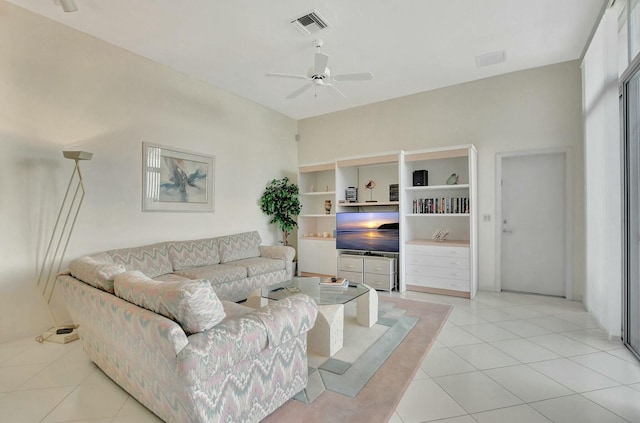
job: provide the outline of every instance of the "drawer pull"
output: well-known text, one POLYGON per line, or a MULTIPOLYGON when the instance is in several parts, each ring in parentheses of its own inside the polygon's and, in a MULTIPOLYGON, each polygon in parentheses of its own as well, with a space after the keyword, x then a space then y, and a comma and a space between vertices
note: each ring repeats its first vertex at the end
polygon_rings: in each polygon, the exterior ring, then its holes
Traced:
POLYGON ((452 265, 458 265, 462 264, 458 261, 453 261, 449 263, 452 265))
POLYGON ((459 276, 462 274, 455 272, 457 273, 453 273, 450 275, 455 276, 459 276))

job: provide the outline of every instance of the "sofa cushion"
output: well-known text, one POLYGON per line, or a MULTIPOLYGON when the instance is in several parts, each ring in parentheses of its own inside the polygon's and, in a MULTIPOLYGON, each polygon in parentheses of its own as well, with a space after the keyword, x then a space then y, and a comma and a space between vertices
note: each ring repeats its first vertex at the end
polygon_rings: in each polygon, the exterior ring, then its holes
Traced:
POLYGON ((247 269, 241 266, 237 266, 218 264, 219 265, 197 267, 195 268, 190 268, 175 272, 175 274, 186 277, 190 279, 204 279, 208 280, 213 284, 224 283, 246 278, 247 276, 247 269))
POLYGON ((255 276, 280 270, 285 270, 285 262, 282 260, 259 257, 255 257, 253 258, 243 259, 228 263, 229 265, 233 265, 246 267, 248 277, 255 276))
POLYGON ((167 242, 168 253, 174 270, 181 270, 187 268, 205 266, 217 264, 220 262, 216 238, 209 238, 207 239, 185 241, 167 242))
POLYGON ((166 282, 188 281, 193 279, 191 279, 186 277, 171 273, 165 275, 163 275, 153 278, 155 281, 166 282))
POLYGON ((124 265, 128 271, 138 270, 151 278, 173 272, 173 267, 168 255, 166 243, 159 243, 140 247, 120 249, 116 250, 107 251, 107 254, 112 258, 115 263, 124 265))
POLYGON ((259 233, 256 231, 226 236, 217 238, 218 246, 220 254, 220 262, 223 263, 254 257, 259 257, 261 240, 259 233))
POLYGON ((116 275, 126 271, 125 267, 120 264, 115 264, 108 255, 103 253, 92 256, 81 257, 73 260, 69 263, 69 272, 76 278, 90 285, 107 292, 114 294, 114 279, 116 275))
POLYGON ((205 280, 195 280, 171 282, 154 281, 139 271, 128 271, 115 276, 114 287, 115 295, 127 301, 149 310, 153 311, 177 322, 187 334, 197 333, 210 329, 224 319, 225 315, 224 308, 210 283, 205 280))

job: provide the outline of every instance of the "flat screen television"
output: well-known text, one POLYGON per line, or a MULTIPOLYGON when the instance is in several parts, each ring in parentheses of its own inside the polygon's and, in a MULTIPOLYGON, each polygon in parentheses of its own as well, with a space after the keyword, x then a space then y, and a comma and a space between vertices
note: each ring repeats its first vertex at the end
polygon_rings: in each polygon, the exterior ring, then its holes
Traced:
POLYGON ((344 212, 336 214, 336 249, 372 252, 399 252, 399 212, 344 212))

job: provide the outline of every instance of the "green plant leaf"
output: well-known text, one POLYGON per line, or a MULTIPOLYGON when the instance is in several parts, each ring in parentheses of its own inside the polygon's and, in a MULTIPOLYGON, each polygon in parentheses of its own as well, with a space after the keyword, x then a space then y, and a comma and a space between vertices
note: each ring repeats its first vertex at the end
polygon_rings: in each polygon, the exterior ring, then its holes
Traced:
POLYGON ((289 181, 288 176, 281 179, 273 179, 267 186, 261 198, 260 204, 262 212, 271 217, 270 223, 277 224, 283 235, 283 244, 288 245, 287 237, 297 225, 297 223, 294 218, 300 214, 301 210, 301 205, 299 199, 299 189, 297 185, 289 181))

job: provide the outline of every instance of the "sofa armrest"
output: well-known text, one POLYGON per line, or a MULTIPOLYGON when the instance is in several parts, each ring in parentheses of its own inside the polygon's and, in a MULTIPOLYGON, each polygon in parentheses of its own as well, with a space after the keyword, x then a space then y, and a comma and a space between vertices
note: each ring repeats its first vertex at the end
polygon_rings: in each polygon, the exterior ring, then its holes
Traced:
POLYGON ((188 344, 187 336, 177 323, 163 316, 137 306, 108 293, 95 288, 68 275, 59 275, 58 280, 64 288, 67 307, 74 322, 79 325, 79 332, 84 348, 95 362, 100 365, 111 362, 114 356, 121 352, 124 358, 134 350, 144 355, 150 361, 159 354, 168 363, 175 363, 177 354, 188 344))
POLYGON ((303 294, 299 294, 285 298, 253 312, 252 314, 258 317, 264 325, 266 330, 270 349, 286 342, 300 334, 308 332, 314 325, 317 313, 317 307, 315 302, 309 297, 303 294))
POLYGON ((233 367, 244 360, 256 356, 269 347, 275 346, 278 342, 282 342, 305 333, 312 327, 315 321, 317 310, 315 303, 305 295, 296 295, 281 301, 270 304, 260 309, 226 321, 209 330, 189 336, 189 344, 178 354, 178 371, 190 375, 187 379, 195 383, 199 380, 205 380, 220 372, 233 367))
POLYGON ((261 257, 285 260, 287 262, 292 262, 295 256, 295 248, 288 246, 259 246, 261 257))
POLYGON ((292 263, 295 256, 295 248, 288 246, 259 246, 261 257, 276 259, 279 259, 285 261, 285 266, 286 274, 290 277, 294 276, 293 273, 293 267, 292 263))

